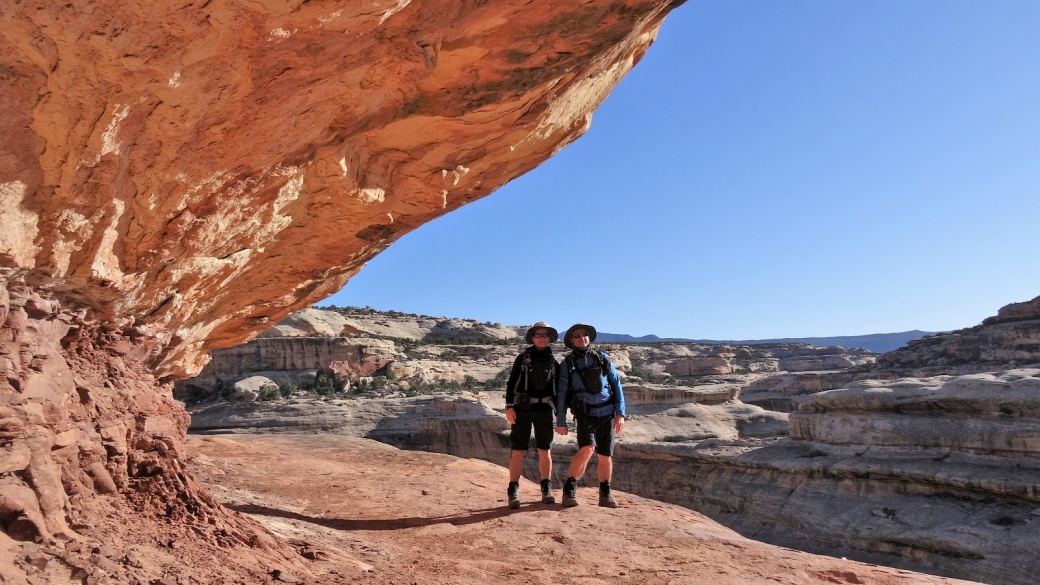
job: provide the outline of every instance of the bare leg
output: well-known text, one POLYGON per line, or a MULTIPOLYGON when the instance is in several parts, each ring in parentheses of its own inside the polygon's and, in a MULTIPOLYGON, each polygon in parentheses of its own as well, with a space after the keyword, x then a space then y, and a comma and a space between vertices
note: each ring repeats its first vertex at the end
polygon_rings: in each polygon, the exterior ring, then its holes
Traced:
POLYGON ((591 457, 594 451, 594 447, 590 445, 585 447, 580 448, 573 459, 569 467, 568 476, 579 480, 585 473, 587 464, 591 457))
POLYGON ((551 479, 552 475, 552 459, 550 450, 544 450, 538 449, 539 461, 539 468, 541 479, 551 479))
POLYGON ((517 482, 521 476, 524 463, 525 451, 517 450, 511 450, 511 457, 509 466, 510 482, 517 482))
POLYGON ((610 481, 612 474, 612 458, 608 456, 598 455, 598 464, 597 471, 599 482, 610 481))

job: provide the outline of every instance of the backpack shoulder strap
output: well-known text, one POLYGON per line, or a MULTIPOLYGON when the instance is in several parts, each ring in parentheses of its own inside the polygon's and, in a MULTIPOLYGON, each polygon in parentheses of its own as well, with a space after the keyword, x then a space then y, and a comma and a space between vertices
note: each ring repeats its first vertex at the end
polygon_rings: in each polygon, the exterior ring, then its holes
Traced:
POLYGON ((611 361, 609 355, 605 352, 594 352, 600 357, 600 364, 604 371, 604 374, 607 378, 611 396, 610 401, 616 408, 619 403, 619 396, 610 379, 609 372, 611 361))

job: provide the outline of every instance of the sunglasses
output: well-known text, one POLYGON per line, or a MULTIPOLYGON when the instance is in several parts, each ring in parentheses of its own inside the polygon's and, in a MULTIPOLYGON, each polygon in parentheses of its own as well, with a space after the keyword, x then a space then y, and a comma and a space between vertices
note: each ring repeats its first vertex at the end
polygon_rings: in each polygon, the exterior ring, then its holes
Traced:
POLYGON ((590 337, 588 333, 575 333, 573 334, 572 335, 572 339, 577 338, 588 338, 590 337))
POLYGON ((542 333, 537 333, 532 336, 534 338, 548 338, 549 336, 548 334, 542 333))

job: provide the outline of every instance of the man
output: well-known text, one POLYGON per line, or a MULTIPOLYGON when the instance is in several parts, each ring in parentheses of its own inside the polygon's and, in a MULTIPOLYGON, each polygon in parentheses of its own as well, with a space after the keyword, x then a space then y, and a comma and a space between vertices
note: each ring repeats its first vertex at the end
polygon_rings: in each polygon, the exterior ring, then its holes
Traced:
POLYGON ((624 429, 625 403, 622 388, 615 366, 606 354, 589 349, 596 337, 595 327, 580 323, 571 326, 564 335, 564 344, 572 350, 561 365, 557 386, 557 434, 567 435, 566 410, 569 405, 575 417, 577 429, 578 451, 571 463, 563 492, 563 507, 577 506, 576 489, 578 479, 584 475, 587 464, 595 450, 597 457, 597 471, 599 482, 599 506, 616 508, 617 504, 611 495, 612 454, 615 435, 624 429))
POLYGON ((523 470, 524 458, 529 446, 533 426, 538 453, 541 481, 542 503, 556 503, 551 487, 552 462, 550 449, 553 436, 553 412, 556 401, 556 381, 558 377, 559 368, 549 344, 558 340, 558 331, 543 322, 538 322, 527 330, 526 341, 531 344, 515 360, 506 388, 506 419, 512 425, 510 434, 511 456, 509 468, 510 480, 507 491, 510 508, 518 508, 521 503, 519 497, 519 479, 523 470))

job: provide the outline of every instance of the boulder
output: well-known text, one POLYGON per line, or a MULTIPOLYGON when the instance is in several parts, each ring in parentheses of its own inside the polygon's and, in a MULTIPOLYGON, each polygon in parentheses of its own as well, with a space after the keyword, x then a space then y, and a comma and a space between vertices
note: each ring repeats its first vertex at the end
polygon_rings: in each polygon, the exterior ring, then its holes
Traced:
POLYGON ((237 381, 233 385, 235 399, 247 402, 251 402, 256 401, 262 388, 266 386, 276 386, 276 383, 270 379, 262 376, 250 376, 250 377, 237 381))

